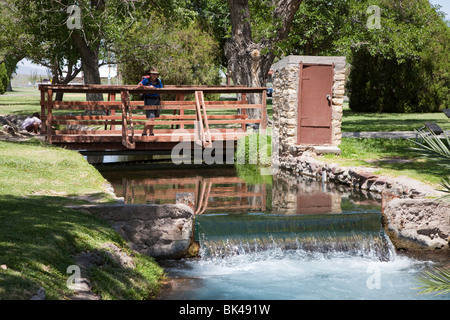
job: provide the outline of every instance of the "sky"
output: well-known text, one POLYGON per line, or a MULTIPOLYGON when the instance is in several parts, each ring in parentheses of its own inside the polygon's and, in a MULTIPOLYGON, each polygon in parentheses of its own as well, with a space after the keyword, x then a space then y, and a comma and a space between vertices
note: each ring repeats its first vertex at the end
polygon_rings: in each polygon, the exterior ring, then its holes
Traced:
POLYGON ((446 19, 449 20, 450 20, 450 0, 430 0, 431 3, 435 5, 437 5, 436 4, 441 6, 441 11, 443 11, 446 15, 446 19))
MULTIPOLYGON (((46 75, 46 68, 39 65, 34 64, 29 61, 25 59, 18 63, 18 67, 17 74, 31 74, 31 72, 38 72, 38 74, 46 75)), ((446 14, 446 19, 450 21, 450 0, 429 0, 432 4, 441 6, 441 10, 446 14)), ((99 69, 102 77, 108 77, 109 71, 108 65, 103 67, 99 69)), ((116 69, 112 67, 111 70, 111 77, 114 77, 116 74, 116 69)))

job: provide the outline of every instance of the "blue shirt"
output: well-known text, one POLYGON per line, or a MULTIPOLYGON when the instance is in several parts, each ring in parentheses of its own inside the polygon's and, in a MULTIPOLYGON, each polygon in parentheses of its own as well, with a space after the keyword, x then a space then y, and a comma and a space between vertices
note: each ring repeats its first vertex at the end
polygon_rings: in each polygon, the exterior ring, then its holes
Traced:
MULTIPOLYGON (((143 78, 141 81, 142 85, 147 86, 151 85, 155 87, 156 88, 163 88, 162 81, 158 78, 156 79, 158 83, 156 84, 152 84, 149 77, 143 77, 143 78)), ((153 93, 155 94, 146 94, 145 96, 148 98, 155 98, 159 97, 159 94, 157 93, 153 93)))

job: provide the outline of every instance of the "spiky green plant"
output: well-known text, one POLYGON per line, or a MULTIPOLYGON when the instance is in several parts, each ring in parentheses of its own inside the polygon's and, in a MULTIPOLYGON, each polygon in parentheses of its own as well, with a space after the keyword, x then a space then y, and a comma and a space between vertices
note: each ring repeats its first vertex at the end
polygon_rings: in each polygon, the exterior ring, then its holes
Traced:
POLYGON ((447 268, 435 268, 431 271, 424 271, 421 276, 416 279, 423 285, 415 289, 423 289, 418 294, 425 294, 436 293, 436 295, 444 294, 446 293, 450 293, 450 270, 447 268))
MULTIPOLYGON (((450 139, 444 131, 444 138, 439 137, 432 131, 428 129, 417 129, 417 136, 416 140, 407 139, 417 146, 410 149, 416 150, 420 156, 429 160, 433 160, 440 161, 439 165, 450 168, 450 139)), ((440 198, 446 200, 450 199, 450 175, 446 175, 448 176, 443 178, 441 183, 442 189, 438 191, 440 191, 446 194, 440 198)))
POLYGON ((443 139, 432 131, 428 129, 421 128, 417 130, 417 135, 416 140, 408 139, 419 147, 411 148, 421 153, 420 154, 428 159, 437 159, 436 156, 441 159, 445 160, 450 161, 450 139, 444 131, 444 137, 443 139))

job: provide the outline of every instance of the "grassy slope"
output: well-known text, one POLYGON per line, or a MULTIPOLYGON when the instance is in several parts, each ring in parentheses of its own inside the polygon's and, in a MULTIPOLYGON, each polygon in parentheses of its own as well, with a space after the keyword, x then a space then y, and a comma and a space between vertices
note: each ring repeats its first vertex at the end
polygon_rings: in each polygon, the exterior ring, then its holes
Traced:
POLYGON ((67 273, 67 267, 76 264, 75 257, 79 252, 97 250, 104 253, 104 244, 113 243, 132 255, 136 265, 136 269, 125 269, 111 261, 91 269, 91 280, 93 284, 93 290, 105 299, 146 299, 157 293, 164 273, 151 257, 134 254, 129 250, 128 246, 109 224, 90 215, 63 207, 68 204, 85 203, 79 197, 88 196, 107 201, 111 199, 105 188, 105 179, 76 152, 48 146, 37 140, 26 142, 12 142, 0 141, 0 265, 6 265, 7 269, 0 269, 0 299, 29 299, 42 286, 45 290, 47 299, 62 299, 74 293, 67 288, 66 282, 71 273, 67 273))

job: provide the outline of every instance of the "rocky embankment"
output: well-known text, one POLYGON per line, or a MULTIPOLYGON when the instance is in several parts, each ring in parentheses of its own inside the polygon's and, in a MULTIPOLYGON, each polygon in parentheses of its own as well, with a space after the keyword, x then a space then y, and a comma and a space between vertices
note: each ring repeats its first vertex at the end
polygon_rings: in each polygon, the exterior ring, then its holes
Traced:
POLYGON ((374 174, 375 169, 358 167, 343 167, 334 163, 330 164, 320 161, 313 152, 304 152, 298 156, 290 156, 280 163, 280 167, 289 171, 295 175, 305 175, 328 181, 332 181, 348 185, 361 190, 367 190, 381 194, 383 202, 382 209, 384 228, 397 249, 414 252, 419 251, 431 251, 448 255, 450 248, 450 202, 439 199, 443 194, 430 186, 415 180, 405 177, 385 177, 374 174))

